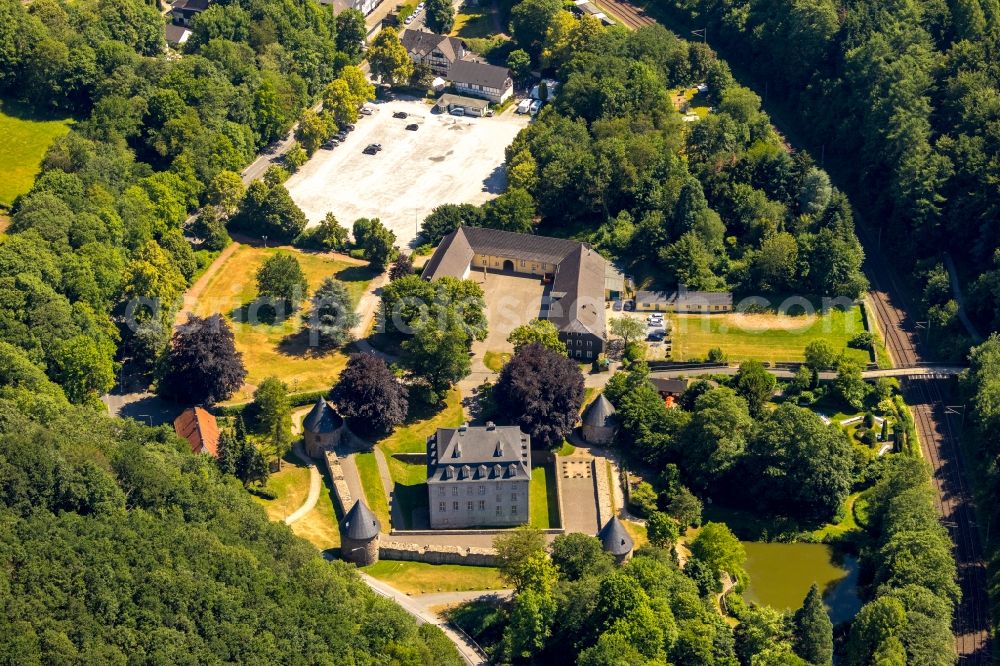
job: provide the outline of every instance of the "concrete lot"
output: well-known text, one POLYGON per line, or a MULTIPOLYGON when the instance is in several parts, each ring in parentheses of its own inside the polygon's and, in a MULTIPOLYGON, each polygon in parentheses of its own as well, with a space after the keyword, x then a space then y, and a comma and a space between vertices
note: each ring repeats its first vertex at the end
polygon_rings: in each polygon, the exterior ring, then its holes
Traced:
POLYGON ((513 114, 513 107, 493 118, 460 117, 432 112, 433 107, 422 100, 399 100, 371 104, 376 110, 372 116, 362 116, 344 143, 330 150, 320 149, 286 184, 292 197, 305 213, 311 224, 317 223, 329 212, 333 212, 341 224, 349 228, 359 217, 377 217, 396 234, 400 247, 411 244, 424 217, 435 207, 444 203, 481 203, 498 195, 505 185, 502 167, 505 149, 528 122, 528 116, 513 114), (381 143, 384 149, 374 156, 361 152, 369 143, 381 143), (410 115, 405 119, 392 118, 398 110, 410 115), (420 126, 416 132, 404 128, 413 122, 420 126))

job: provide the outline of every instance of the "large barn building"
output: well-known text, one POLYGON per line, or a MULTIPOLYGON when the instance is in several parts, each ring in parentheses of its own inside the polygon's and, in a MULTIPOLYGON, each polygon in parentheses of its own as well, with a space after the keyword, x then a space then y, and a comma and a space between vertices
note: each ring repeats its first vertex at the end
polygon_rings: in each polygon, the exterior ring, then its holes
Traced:
POLYGON ((443 239, 422 272, 423 279, 430 280, 448 276, 466 279, 473 270, 488 270, 538 277, 550 283, 543 300, 543 316, 555 325, 572 358, 590 362, 604 351, 606 338, 605 290, 609 265, 601 255, 587 244, 576 241, 474 227, 462 226, 443 239))

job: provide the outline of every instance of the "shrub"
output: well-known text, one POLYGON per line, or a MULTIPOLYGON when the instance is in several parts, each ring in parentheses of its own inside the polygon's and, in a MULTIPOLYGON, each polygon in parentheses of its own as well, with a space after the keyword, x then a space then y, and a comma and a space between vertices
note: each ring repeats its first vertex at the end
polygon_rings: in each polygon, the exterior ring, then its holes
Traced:
POLYGON ((711 363, 725 363, 727 360, 727 356, 720 347, 714 347, 709 350, 707 354, 707 361, 711 363))
POLYGON ((657 510, 657 493, 649 483, 645 482, 641 482, 631 490, 629 501, 631 506, 637 514, 643 517, 647 517, 657 510))
POLYGON ((873 334, 867 331, 862 331, 852 337, 848 343, 848 346, 856 349, 867 350, 872 349, 874 342, 873 334))

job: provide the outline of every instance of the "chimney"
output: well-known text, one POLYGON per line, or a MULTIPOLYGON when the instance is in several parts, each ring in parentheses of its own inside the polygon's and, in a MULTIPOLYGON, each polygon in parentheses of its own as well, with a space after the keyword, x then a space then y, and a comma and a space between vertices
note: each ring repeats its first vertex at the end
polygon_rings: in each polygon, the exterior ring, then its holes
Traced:
POLYGON ((495 423, 489 420, 486 424, 486 428, 488 431, 492 431, 496 429, 495 423))

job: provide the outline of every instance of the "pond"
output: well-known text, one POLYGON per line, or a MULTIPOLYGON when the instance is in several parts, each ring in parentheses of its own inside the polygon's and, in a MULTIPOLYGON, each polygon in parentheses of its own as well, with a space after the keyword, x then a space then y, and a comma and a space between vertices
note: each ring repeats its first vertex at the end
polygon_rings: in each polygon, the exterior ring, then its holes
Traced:
POLYGON ((746 569, 750 577, 750 585, 743 595, 749 601, 782 609, 798 609, 814 581, 824 592, 824 600, 834 624, 852 619, 861 606, 857 591, 858 566, 856 558, 848 555, 839 556, 826 544, 743 542, 747 555, 746 569))

